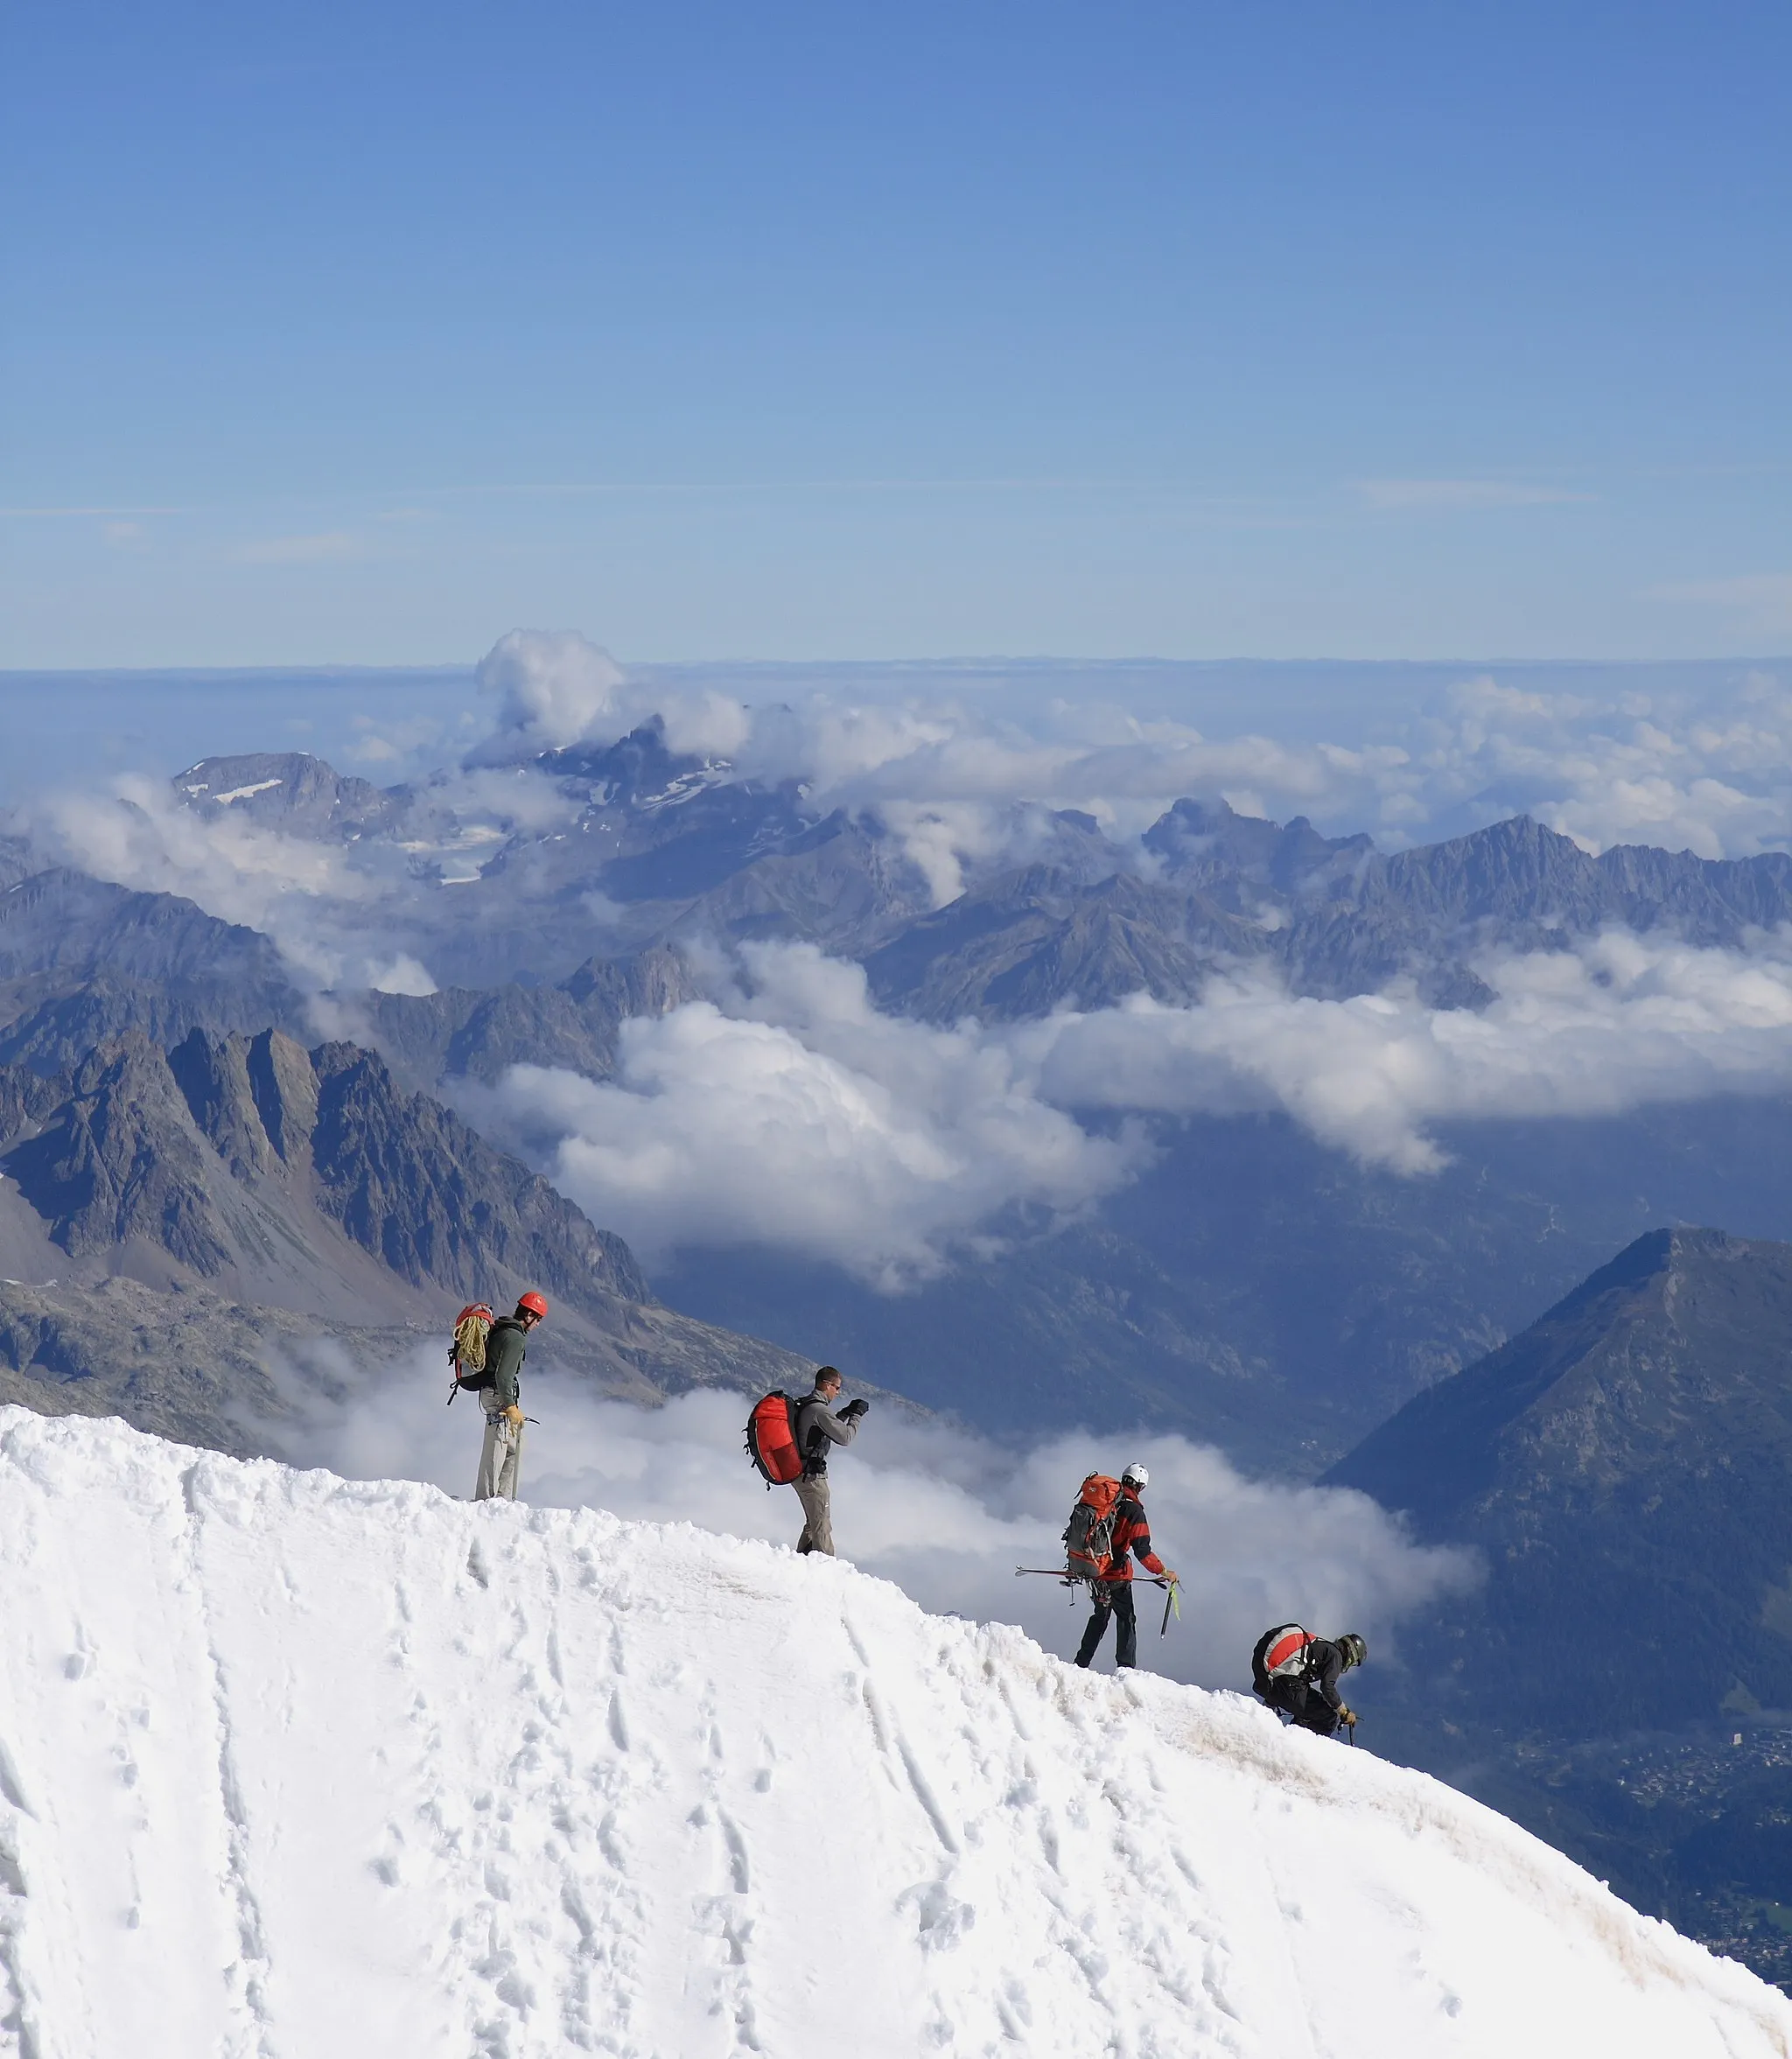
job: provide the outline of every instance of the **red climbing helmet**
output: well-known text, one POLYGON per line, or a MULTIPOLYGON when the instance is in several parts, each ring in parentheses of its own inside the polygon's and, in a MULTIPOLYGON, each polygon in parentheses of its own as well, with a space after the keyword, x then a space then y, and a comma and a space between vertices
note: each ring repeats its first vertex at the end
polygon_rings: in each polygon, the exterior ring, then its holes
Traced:
POLYGON ((539 1292, 532 1291, 522 1294, 517 1304, 518 1313, 526 1312, 533 1314, 538 1319, 545 1319, 549 1313, 547 1301, 539 1292))

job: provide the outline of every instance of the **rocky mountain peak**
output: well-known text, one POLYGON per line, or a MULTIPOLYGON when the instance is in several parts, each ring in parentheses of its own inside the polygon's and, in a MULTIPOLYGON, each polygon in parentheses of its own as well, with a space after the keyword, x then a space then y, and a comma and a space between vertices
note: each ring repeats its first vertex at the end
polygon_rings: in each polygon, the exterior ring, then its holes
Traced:
POLYGON ((634 806, 674 795, 682 782, 696 781, 710 769, 699 756, 673 753, 666 744, 664 721, 657 714, 619 739, 610 744, 577 744, 542 753, 535 762, 551 777, 590 782, 594 803, 602 806, 634 806))
POLYGON ((306 753, 277 753, 206 758, 177 775, 171 783, 179 803, 210 820, 229 813, 259 822, 290 836, 332 843, 390 825, 403 811, 404 794, 387 792, 356 776, 340 774, 326 761, 306 753))
POLYGON ((1676 1227, 1640 1237, 1516 1338, 1410 1401, 1326 1476, 1411 1514, 1426 1537, 1478 1545, 1490 1567, 1488 1585, 1447 1633, 1474 1649, 1477 1678, 1507 1668, 1499 1692, 1513 1713, 1620 1724, 1714 1714, 1728 1693, 1774 1706, 1792 1706, 1792 1619, 1774 1614, 1770 1600, 1792 1573, 1792 1245, 1738 1237, 1713 1229, 1676 1227), (1590 1623, 1610 1641, 1587 1643, 1590 1623))
POLYGON ((345 1041, 307 1051, 277 1031, 222 1037, 200 1029, 167 1053, 136 1031, 96 1048, 60 1082, 17 1068, 0 1068, 0 1105, 10 1141, 0 1139, 0 1162, 54 1242, 74 1257, 122 1263, 134 1251, 204 1280, 235 1277, 273 1300, 340 1292, 339 1234, 410 1289, 500 1298, 536 1285, 584 1308, 650 1299, 648 1286, 623 1240, 600 1229, 522 1162, 497 1151, 438 1102, 403 1091, 379 1055, 345 1041))
POLYGON ((1596 861, 1570 838, 1522 814, 1454 839, 1397 854, 1384 862, 1382 895, 1465 924, 1497 918, 1530 921, 1556 918, 1595 921, 1608 895, 1596 861))
POLYGON ((1238 879, 1286 893, 1299 893, 1312 874, 1344 865, 1349 868, 1375 855, 1375 846, 1367 834, 1332 839, 1323 837, 1304 816, 1284 824, 1238 814, 1223 800, 1207 802, 1188 798, 1177 801, 1142 837, 1144 848, 1164 861, 1170 876, 1195 884, 1238 879))
POLYGON ((74 1257, 134 1243, 158 1248, 202 1276, 215 1275, 231 1263, 230 1242, 208 1192, 206 1152, 163 1053, 136 1031, 94 1051, 75 1071, 67 1098, 50 1115, 40 1131, 5 1155, 5 1168, 32 1208, 51 1224, 53 1238, 74 1257))
POLYGON ((309 1166, 311 1134, 316 1121, 318 1089, 311 1056, 294 1040, 271 1027, 252 1037, 196 1029, 168 1055, 168 1064, 198 1128, 240 1178, 270 1174, 278 1166, 302 1171, 309 1166))

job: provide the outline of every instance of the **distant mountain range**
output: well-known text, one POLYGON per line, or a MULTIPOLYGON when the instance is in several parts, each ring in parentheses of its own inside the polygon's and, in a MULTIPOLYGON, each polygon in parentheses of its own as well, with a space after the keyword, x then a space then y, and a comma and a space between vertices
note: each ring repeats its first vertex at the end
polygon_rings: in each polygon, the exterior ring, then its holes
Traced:
POLYGON ((967 863, 963 893, 942 909, 921 871, 872 816, 811 809, 799 783, 733 779, 726 765, 668 751, 657 718, 612 746, 546 753, 532 762, 561 805, 550 829, 458 814, 435 788, 378 789, 297 753, 207 759, 173 782, 178 801, 205 816, 223 811, 323 843, 390 845, 419 883, 447 889, 393 911, 401 933, 444 982, 477 988, 561 981, 598 949, 612 959, 682 939, 796 938, 864 962, 884 1005, 931 1019, 1026 1017, 1067 1003, 1095 1008, 1143 991, 1165 1002, 1192 999, 1216 970, 1256 963, 1277 970, 1296 992, 1336 997, 1375 991, 1404 976, 1438 1005, 1477 1006, 1489 997, 1470 961, 1488 948, 1550 949, 1615 923, 1715 946, 1792 919, 1792 855, 1712 861, 1647 847, 1617 846, 1595 858, 1525 816, 1419 850, 1384 855, 1364 836, 1326 839, 1301 817, 1286 825, 1238 816, 1221 800, 1181 799, 1134 844, 1113 841, 1087 813, 1015 809, 1004 856, 967 863))
MULTIPOLYGON (((1180 801, 1130 845, 1079 811, 1014 810, 1005 856, 967 862, 964 893, 944 907, 897 840, 869 816, 814 809, 799 782, 742 780, 725 766, 671 753, 656 722, 606 747, 578 746, 532 760, 536 804, 504 812, 514 767, 466 782, 382 789, 298 753, 206 759, 172 782, 178 808, 334 846, 379 885, 372 925, 447 983, 433 994, 311 991, 268 938, 172 895, 132 892, 63 869, 32 873, 22 846, 0 850, 15 881, 0 897, 0 1064, 70 1079, 96 1047, 137 1032, 159 1048, 273 1028, 309 1048, 332 1035, 381 1054, 396 1086, 494 1115, 468 1092, 520 1061, 611 1077, 622 1024, 696 998, 696 947, 757 937, 801 938, 862 962, 882 1007, 935 1020, 1106 1005, 1138 992, 1186 1001, 1217 970, 1256 964, 1303 992, 1342 996, 1405 978, 1436 1003, 1476 1008, 1488 998, 1474 963, 1488 949, 1558 949, 1612 922, 1726 945, 1792 917, 1792 863, 1782 853, 1726 863, 1628 846, 1594 858, 1525 817, 1406 853, 1239 816, 1217 799, 1180 801)), ((1719 1220, 1752 1235, 1792 1236, 1792 1105, 1732 1098, 1599 1120, 1446 1125, 1450 1166, 1424 1182, 1365 1169, 1276 1116, 1154 1123, 1156 1165, 1093 1215, 1043 1243, 1026 1236, 893 1300, 826 1265, 771 1251, 692 1250, 662 1268, 660 1291, 704 1320, 848 1361, 878 1381, 999 1425, 1022 1407, 1046 1422, 1144 1420, 1214 1438, 1247 1463, 1317 1472, 1416 1390, 1474 1359, 1651 1222, 1719 1220)))
MULTIPOLYGON (((1383 855, 1364 836, 1326 839, 1302 818, 1284 826, 1238 816, 1222 802, 1180 801, 1134 844, 1116 843, 1085 813, 1016 809, 1010 845, 1025 861, 971 863, 962 895, 936 909, 927 881, 889 833, 841 809, 813 816, 798 784, 729 780, 724 767, 670 753, 654 724, 609 747, 548 753, 534 765, 556 798, 551 830, 456 812, 435 788, 382 790, 298 753, 205 760, 173 782, 179 806, 391 858, 379 930, 427 964, 448 991, 412 1010, 406 994, 373 997, 369 1032, 416 1077, 486 1076, 506 1060, 601 1064, 621 1016, 675 1005, 695 991, 675 951, 679 943, 780 936, 862 961, 883 1006, 929 1019, 1027 1017, 1066 1005, 1097 1008, 1142 992, 1166 1002, 1193 1000, 1215 972, 1261 964, 1300 993, 1341 998, 1408 978, 1436 1005, 1479 1007, 1490 997, 1472 961, 1490 949, 1555 950, 1614 924, 1721 946, 1792 920, 1792 856, 1719 861, 1626 845, 1593 856, 1524 816, 1433 846, 1383 855)), ((85 1028, 140 1029, 169 1041, 176 1029, 295 1026, 307 998, 269 939, 206 915, 176 896, 132 893, 62 869, 22 878, 0 897, 0 1005, 9 1058, 53 1057, 85 1028), (82 995, 80 1025, 64 1033, 56 1010, 82 995)))

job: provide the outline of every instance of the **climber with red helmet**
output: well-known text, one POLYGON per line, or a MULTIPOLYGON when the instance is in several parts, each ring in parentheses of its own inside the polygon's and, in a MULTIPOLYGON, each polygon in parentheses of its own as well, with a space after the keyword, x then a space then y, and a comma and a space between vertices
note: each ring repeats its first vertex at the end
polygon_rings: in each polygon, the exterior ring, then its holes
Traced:
POLYGON ((486 1342, 485 1369, 491 1380, 481 1394, 486 1411, 486 1430, 474 1498, 516 1498, 524 1417, 520 1404, 520 1372, 525 1358, 528 1334, 548 1313, 548 1303, 539 1292, 531 1291, 521 1296, 513 1315, 494 1321, 486 1342))

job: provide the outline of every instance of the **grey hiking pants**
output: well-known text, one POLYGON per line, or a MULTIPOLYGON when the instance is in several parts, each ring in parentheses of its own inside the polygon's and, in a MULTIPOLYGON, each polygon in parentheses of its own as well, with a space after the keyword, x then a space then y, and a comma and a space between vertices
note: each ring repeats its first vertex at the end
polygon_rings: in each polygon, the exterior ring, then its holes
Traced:
POLYGON ((489 1498, 516 1498, 523 1425, 510 1424, 501 1413, 488 1413, 474 1495, 476 1501, 489 1498))
POLYGON ((825 1474, 799 1478, 793 1485, 805 1514, 805 1523, 796 1548, 799 1553, 820 1552, 830 1556, 835 1554, 831 1520, 830 1482, 825 1474))

